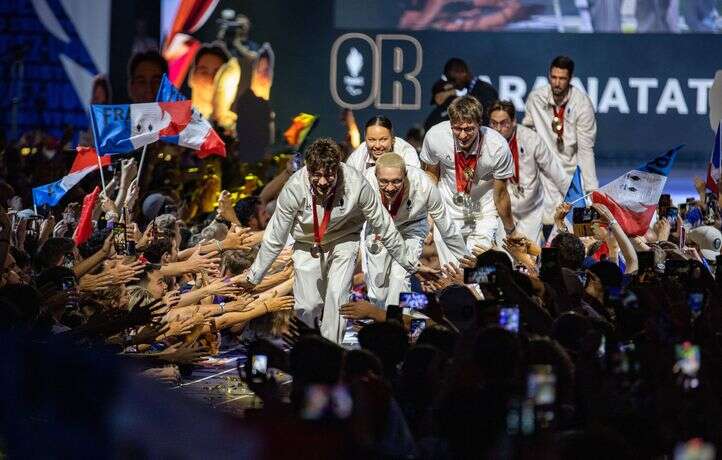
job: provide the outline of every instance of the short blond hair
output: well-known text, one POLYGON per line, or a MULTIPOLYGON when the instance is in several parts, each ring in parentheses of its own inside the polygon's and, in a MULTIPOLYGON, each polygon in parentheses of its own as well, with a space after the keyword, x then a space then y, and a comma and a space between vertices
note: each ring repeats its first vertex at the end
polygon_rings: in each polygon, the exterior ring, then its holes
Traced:
POLYGON ((481 125, 482 121, 483 107, 481 103, 474 97, 469 95, 465 95, 457 98, 448 106, 448 113, 451 123, 472 122, 481 125))
POLYGON ((401 170, 404 175, 406 172, 406 165, 404 159, 398 154, 393 152, 389 152, 381 155, 377 160, 375 165, 377 170, 382 167, 393 168, 397 168, 401 170))

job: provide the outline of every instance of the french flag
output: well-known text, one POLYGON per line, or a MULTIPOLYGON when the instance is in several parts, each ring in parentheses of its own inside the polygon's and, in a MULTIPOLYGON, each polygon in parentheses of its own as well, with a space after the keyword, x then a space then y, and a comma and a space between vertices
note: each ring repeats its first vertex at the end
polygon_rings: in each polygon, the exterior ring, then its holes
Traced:
POLYGON ((225 145, 208 121, 197 111, 192 108, 191 101, 158 102, 124 105, 91 105, 91 118, 97 151, 102 155, 129 152, 159 140, 196 150, 198 158, 204 158, 210 155, 226 156, 225 145))
POLYGON ((637 169, 630 171, 592 193, 591 198, 594 203, 604 204, 609 209, 624 231, 629 236, 643 236, 648 229, 658 204, 659 199, 678 152, 682 148, 681 144, 637 169))
MULTIPOLYGON (((83 147, 79 146, 76 149, 77 154, 68 174, 58 181, 37 187, 32 189, 34 204, 38 206, 46 205, 51 206, 57 205, 66 193, 86 176, 99 168, 98 163, 98 157, 95 150, 91 147, 83 147)), ((102 166, 109 166, 111 162, 110 156, 101 157, 101 162, 102 166)))
POLYGON ((722 126, 722 119, 717 128, 713 150, 709 162, 707 172, 706 187, 717 196, 719 193, 719 186, 721 167, 721 148, 720 129, 722 126))

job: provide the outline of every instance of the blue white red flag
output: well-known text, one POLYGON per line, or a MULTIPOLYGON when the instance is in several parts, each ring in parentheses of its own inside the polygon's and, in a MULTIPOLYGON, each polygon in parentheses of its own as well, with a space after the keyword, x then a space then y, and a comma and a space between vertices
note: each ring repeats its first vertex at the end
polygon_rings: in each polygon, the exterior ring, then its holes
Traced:
MULTIPOLYGON (((57 205, 65 194, 74 186, 90 173, 98 169, 98 158, 95 150, 91 147, 82 147, 80 146, 76 148, 77 153, 74 161, 68 174, 58 181, 43 185, 32 189, 34 205, 39 206, 46 205, 53 206, 57 205)), ((110 157, 101 157, 101 164, 105 166, 111 165, 110 157)))
POLYGON ((643 236, 648 229, 658 204, 659 199, 677 154, 682 147, 681 144, 637 169, 630 171, 592 193, 592 202, 606 205, 628 236, 643 236))
POLYGON ((158 91, 156 98, 156 102, 170 102, 183 101, 188 99, 173 85, 173 83, 168 79, 167 74, 164 73, 158 91))
POLYGON ((123 105, 91 105, 91 117, 97 151, 102 155, 114 153, 126 153, 160 140, 197 150, 197 156, 201 158, 212 155, 226 156, 225 145, 208 121, 198 111, 193 109, 189 100, 172 102, 159 102, 123 105))

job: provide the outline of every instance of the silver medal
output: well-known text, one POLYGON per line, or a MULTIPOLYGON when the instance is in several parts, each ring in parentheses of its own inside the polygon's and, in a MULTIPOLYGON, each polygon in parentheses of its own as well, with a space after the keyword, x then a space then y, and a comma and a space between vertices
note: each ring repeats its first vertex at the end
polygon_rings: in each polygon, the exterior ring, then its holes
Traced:
POLYGON ((319 258, 322 252, 321 246, 317 243, 314 243, 310 251, 311 256, 315 258, 319 258))
POLYGON ((453 203, 458 206, 463 206, 466 204, 467 200, 467 196, 465 193, 461 192, 457 192, 453 197, 453 203))

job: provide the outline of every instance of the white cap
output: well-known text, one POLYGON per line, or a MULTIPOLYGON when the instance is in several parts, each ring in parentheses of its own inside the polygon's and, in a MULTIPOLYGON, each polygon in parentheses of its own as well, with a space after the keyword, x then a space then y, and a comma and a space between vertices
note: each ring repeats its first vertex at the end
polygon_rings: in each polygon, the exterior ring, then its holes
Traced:
POLYGON ((697 243, 704 258, 711 261, 715 261, 717 256, 720 255, 720 249, 722 246, 722 233, 714 227, 710 226, 700 226, 688 231, 687 236, 688 240, 697 243))

